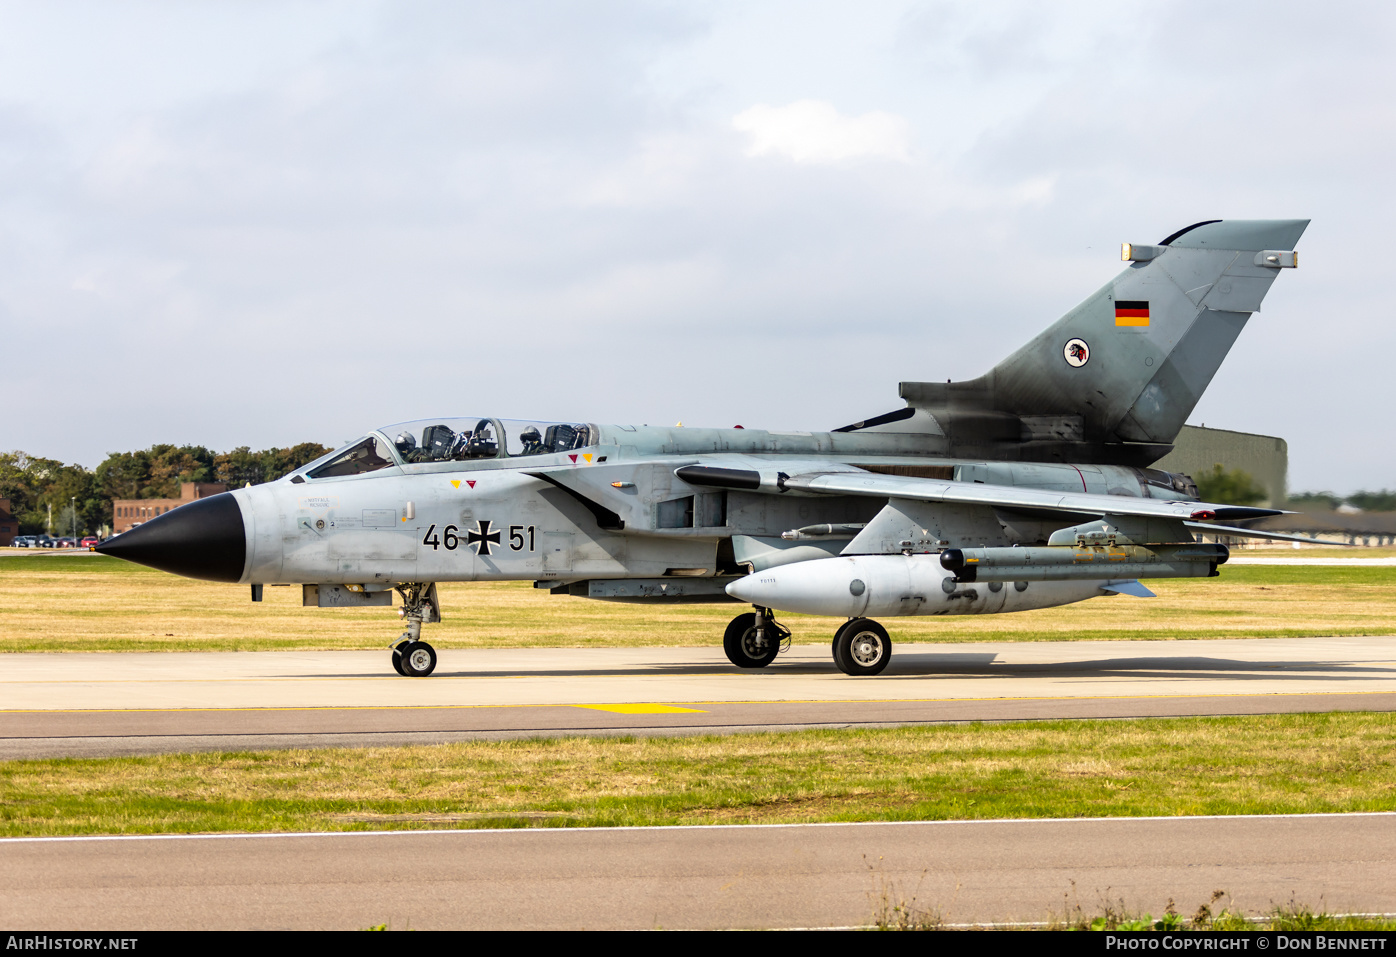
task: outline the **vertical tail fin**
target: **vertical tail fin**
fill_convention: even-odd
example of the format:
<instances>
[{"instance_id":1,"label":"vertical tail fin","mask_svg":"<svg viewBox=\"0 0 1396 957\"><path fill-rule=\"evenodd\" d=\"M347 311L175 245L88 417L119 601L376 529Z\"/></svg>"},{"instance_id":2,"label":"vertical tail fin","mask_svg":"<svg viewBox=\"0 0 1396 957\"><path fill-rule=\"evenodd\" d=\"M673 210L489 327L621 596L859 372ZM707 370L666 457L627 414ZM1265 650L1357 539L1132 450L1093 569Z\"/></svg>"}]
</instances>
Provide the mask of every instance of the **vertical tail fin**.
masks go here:
<instances>
[{"instance_id":1,"label":"vertical tail fin","mask_svg":"<svg viewBox=\"0 0 1396 957\"><path fill-rule=\"evenodd\" d=\"M1197 224L1179 231L1156 246L1125 246L1128 267L1110 282L981 378L959 383L901 383L901 394L910 407L929 411L945 431L952 453L1035 460L1091 460L1146 465L1165 454L1252 313L1257 310L1280 268L1296 265L1294 249L1309 220L1222 220Z\"/></svg>"}]
</instances>

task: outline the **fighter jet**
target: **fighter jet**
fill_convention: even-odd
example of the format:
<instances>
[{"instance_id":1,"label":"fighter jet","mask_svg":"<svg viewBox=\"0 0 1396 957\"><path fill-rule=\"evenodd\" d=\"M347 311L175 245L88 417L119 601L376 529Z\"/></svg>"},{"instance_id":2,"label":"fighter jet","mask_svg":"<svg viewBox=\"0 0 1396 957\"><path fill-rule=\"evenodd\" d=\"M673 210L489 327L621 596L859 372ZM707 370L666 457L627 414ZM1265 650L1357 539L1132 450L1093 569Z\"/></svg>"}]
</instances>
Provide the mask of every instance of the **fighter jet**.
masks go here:
<instances>
[{"instance_id":1,"label":"fighter jet","mask_svg":"<svg viewBox=\"0 0 1396 957\"><path fill-rule=\"evenodd\" d=\"M546 594L635 603L738 602L753 606L732 619L722 641L728 658L742 669L767 667L790 640L778 611L837 617L832 659L848 676L878 675L891 660L892 642L880 619L904 616L987 614L1051 607L1114 594L1150 596L1140 579L1215 576L1229 555L1225 545L1201 543L1198 532L1276 538L1234 524L1278 511L1201 502L1189 476L1154 469L1280 271L1297 266L1296 246L1308 220L1212 220L1179 230L1155 245L1125 244L1121 273L977 380L900 383L901 408L828 431L776 431L524 421L486 416L435 418L384 426L275 482L192 501L97 547L97 551L188 577L249 585L255 602L268 584L301 584L304 604L321 607L391 606L396 592L406 630L390 644L392 666L405 677L431 675L438 655L422 637L422 625L440 621L437 582L528 580Z\"/></svg>"}]
</instances>

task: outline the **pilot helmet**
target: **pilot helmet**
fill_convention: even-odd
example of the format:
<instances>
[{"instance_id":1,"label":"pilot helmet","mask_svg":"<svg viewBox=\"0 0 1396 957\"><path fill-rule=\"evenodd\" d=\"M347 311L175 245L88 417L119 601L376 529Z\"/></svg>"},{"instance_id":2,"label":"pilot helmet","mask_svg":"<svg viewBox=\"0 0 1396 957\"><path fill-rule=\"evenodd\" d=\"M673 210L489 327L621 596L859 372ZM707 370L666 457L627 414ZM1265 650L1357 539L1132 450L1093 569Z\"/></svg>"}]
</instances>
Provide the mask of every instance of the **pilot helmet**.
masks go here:
<instances>
[{"instance_id":1,"label":"pilot helmet","mask_svg":"<svg viewBox=\"0 0 1396 957\"><path fill-rule=\"evenodd\" d=\"M529 427L520 433L520 439L525 443L536 443L541 441L541 434L536 427Z\"/></svg>"},{"instance_id":2,"label":"pilot helmet","mask_svg":"<svg viewBox=\"0 0 1396 957\"><path fill-rule=\"evenodd\" d=\"M404 431L397 436L395 442L396 447L401 454L405 455L415 449L417 445L416 437L410 432Z\"/></svg>"}]
</instances>

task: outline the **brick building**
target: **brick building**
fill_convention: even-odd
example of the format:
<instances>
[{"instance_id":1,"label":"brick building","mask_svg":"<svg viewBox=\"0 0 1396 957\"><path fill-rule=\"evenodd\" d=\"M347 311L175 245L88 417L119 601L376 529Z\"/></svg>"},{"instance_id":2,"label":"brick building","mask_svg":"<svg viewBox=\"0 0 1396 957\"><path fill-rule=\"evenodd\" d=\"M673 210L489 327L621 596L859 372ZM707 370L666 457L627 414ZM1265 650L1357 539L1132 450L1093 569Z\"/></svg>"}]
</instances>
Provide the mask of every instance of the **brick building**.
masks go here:
<instances>
[{"instance_id":1,"label":"brick building","mask_svg":"<svg viewBox=\"0 0 1396 957\"><path fill-rule=\"evenodd\" d=\"M0 498L0 547L9 547L18 533L18 521L11 511L11 501L6 498Z\"/></svg>"},{"instance_id":2,"label":"brick building","mask_svg":"<svg viewBox=\"0 0 1396 957\"><path fill-rule=\"evenodd\" d=\"M152 518L195 500L218 494L227 490L225 485L220 483L199 483L187 482L180 485L180 499L113 499L113 533L124 532Z\"/></svg>"}]
</instances>

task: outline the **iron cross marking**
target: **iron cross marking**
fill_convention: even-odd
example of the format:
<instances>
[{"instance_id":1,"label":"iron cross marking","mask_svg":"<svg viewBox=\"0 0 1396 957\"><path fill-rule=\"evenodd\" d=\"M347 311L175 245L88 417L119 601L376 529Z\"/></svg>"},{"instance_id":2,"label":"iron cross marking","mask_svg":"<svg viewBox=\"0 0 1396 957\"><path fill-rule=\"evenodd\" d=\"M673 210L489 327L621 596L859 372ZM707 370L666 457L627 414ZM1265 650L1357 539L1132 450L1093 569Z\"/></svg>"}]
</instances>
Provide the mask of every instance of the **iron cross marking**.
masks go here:
<instances>
[{"instance_id":1,"label":"iron cross marking","mask_svg":"<svg viewBox=\"0 0 1396 957\"><path fill-rule=\"evenodd\" d=\"M479 520L477 523L478 531L467 531L467 545L477 545L477 555L486 556L490 555L490 544L501 545L501 531L490 532L491 520Z\"/></svg>"}]
</instances>

